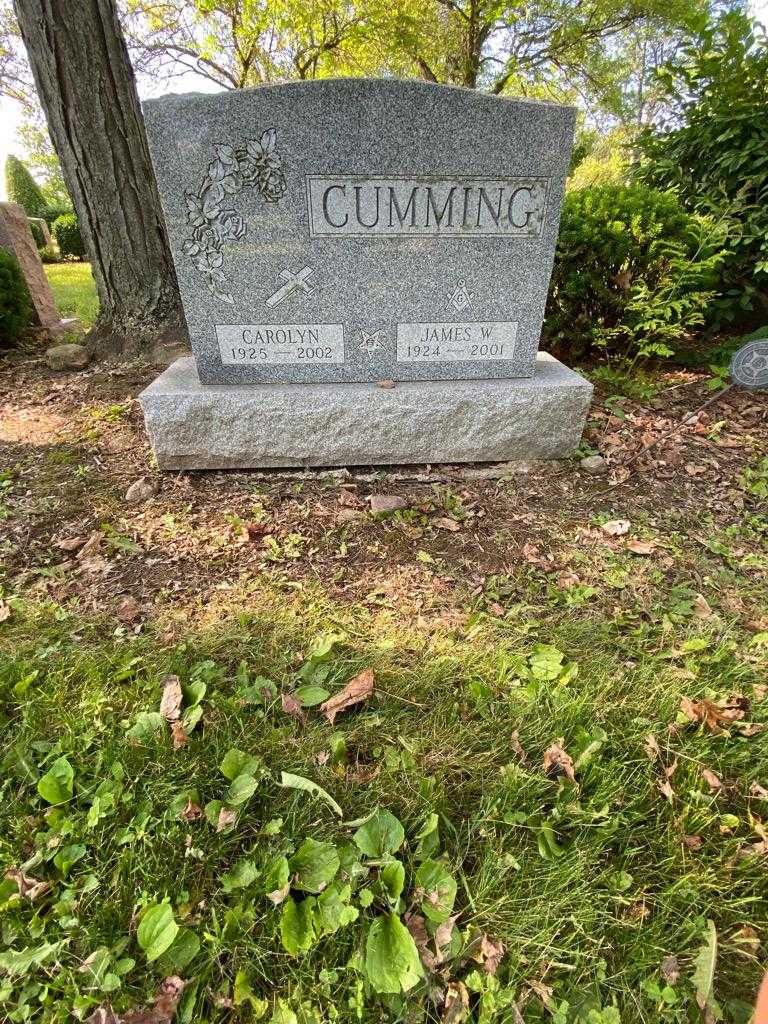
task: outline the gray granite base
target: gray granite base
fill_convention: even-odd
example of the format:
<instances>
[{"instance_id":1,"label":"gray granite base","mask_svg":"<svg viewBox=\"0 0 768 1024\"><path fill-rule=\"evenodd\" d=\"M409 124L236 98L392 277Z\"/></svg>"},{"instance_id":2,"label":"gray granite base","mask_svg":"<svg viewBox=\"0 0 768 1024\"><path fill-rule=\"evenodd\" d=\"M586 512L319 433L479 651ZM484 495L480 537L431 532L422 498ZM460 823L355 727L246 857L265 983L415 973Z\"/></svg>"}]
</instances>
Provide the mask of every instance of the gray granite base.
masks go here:
<instances>
[{"instance_id":1,"label":"gray granite base","mask_svg":"<svg viewBox=\"0 0 768 1024\"><path fill-rule=\"evenodd\" d=\"M386 389L373 384L292 384L200 385L193 357L179 358L139 395L149 436L161 470L448 463L566 458L580 441L593 388L585 379L545 353L539 353L534 376L522 379L410 382Z\"/></svg>"}]
</instances>

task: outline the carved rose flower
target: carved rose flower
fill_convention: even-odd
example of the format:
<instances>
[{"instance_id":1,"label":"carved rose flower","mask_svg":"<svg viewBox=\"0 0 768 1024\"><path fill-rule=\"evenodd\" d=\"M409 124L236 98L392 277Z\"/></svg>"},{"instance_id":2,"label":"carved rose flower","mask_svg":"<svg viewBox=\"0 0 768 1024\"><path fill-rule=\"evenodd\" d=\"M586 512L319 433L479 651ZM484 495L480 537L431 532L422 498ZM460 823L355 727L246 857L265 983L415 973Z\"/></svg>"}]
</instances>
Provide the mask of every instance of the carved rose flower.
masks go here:
<instances>
[{"instance_id":1,"label":"carved rose flower","mask_svg":"<svg viewBox=\"0 0 768 1024\"><path fill-rule=\"evenodd\" d=\"M243 217L234 210L228 209L220 212L215 223L215 228L218 232L222 241L235 241L244 237L246 233L247 227L246 222Z\"/></svg>"}]
</instances>

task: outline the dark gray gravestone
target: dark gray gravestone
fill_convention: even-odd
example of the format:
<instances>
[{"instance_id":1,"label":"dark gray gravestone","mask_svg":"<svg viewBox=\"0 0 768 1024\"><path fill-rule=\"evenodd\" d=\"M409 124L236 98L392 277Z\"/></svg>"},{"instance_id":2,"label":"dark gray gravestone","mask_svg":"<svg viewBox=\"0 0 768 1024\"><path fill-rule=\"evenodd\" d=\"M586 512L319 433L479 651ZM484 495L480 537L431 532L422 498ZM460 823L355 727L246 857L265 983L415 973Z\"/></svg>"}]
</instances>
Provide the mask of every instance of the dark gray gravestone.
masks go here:
<instances>
[{"instance_id":1,"label":"dark gray gravestone","mask_svg":"<svg viewBox=\"0 0 768 1024\"><path fill-rule=\"evenodd\" d=\"M574 110L554 104L492 97L465 90L417 82L349 79L300 83L210 95L169 96L144 104L146 123L199 378L203 384L449 380L532 376L534 370L573 135Z\"/></svg>"}]
</instances>

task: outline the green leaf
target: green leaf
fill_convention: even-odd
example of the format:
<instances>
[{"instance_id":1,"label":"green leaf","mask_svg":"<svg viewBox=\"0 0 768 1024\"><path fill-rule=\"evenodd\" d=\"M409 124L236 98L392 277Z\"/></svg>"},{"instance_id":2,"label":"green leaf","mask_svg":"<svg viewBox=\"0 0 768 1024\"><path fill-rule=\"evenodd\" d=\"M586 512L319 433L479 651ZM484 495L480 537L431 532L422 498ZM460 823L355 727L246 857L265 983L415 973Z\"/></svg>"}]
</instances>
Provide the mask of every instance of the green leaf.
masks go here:
<instances>
[{"instance_id":1,"label":"green leaf","mask_svg":"<svg viewBox=\"0 0 768 1024\"><path fill-rule=\"evenodd\" d=\"M47 773L40 778L37 785L37 790L40 796L50 804L54 805L66 802L72 798L73 792L74 771L67 758L62 756L53 762Z\"/></svg>"},{"instance_id":2,"label":"green leaf","mask_svg":"<svg viewBox=\"0 0 768 1024\"><path fill-rule=\"evenodd\" d=\"M227 793L226 802L231 805L237 806L248 801L257 789L260 781L249 774L244 773L239 775L234 779L229 788Z\"/></svg>"},{"instance_id":3,"label":"green leaf","mask_svg":"<svg viewBox=\"0 0 768 1024\"><path fill-rule=\"evenodd\" d=\"M376 918L370 927L366 941L365 960L365 969L369 981L376 992L384 994L396 994L409 991L423 975L422 969L417 949L411 934L395 914L390 913Z\"/></svg>"},{"instance_id":4,"label":"green leaf","mask_svg":"<svg viewBox=\"0 0 768 1024\"><path fill-rule=\"evenodd\" d=\"M137 938L139 945L145 953L148 962L154 961L166 951L173 943L179 930L179 926L174 919L172 910L168 903L161 903L148 907L143 914L137 932Z\"/></svg>"},{"instance_id":5,"label":"green leaf","mask_svg":"<svg viewBox=\"0 0 768 1024\"><path fill-rule=\"evenodd\" d=\"M290 896L283 906L280 922L280 933L283 946L292 956L297 956L299 952L307 952L314 943L315 936L313 922L314 898L308 898L300 902L294 901Z\"/></svg>"},{"instance_id":6,"label":"green leaf","mask_svg":"<svg viewBox=\"0 0 768 1024\"><path fill-rule=\"evenodd\" d=\"M403 864L396 859L382 867L380 874L380 880L390 902L394 906L397 902L404 888L405 876L405 870Z\"/></svg>"},{"instance_id":7,"label":"green leaf","mask_svg":"<svg viewBox=\"0 0 768 1024\"><path fill-rule=\"evenodd\" d=\"M165 721L159 712L140 712L136 717L134 724L126 732L126 737L134 743L146 745L150 744L159 736L164 735L165 727Z\"/></svg>"},{"instance_id":8,"label":"green leaf","mask_svg":"<svg viewBox=\"0 0 768 1024\"><path fill-rule=\"evenodd\" d=\"M293 885L297 889L314 893L319 893L333 880L340 866L339 854L332 843L315 841L311 838L307 838L289 861L290 874L294 876Z\"/></svg>"},{"instance_id":9,"label":"green leaf","mask_svg":"<svg viewBox=\"0 0 768 1024\"><path fill-rule=\"evenodd\" d=\"M404 841L405 835L403 827L399 820L387 810L378 807L371 818L354 833L353 840L360 850L369 857L379 859L397 851Z\"/></svg>"},{"instance_id":10,"label":"green leaf","mask_svg":"<svg viewBox=\"0 0 768 1024\"><path fill-rule=\"evenodd\" d=\"M355 921L359 915L358 909L349 905L349 901L351 897L351 887L347 885L342 885L337 882L329 885L315 901L314 922L315 933L318 937L336 932L341 928Z\"/></svg>"},{"instance_id":11,"label":"green leaf","mask_svg":"<svg viewBox=\"0 0 768 1024\"><path fill-rule=\"evenodd\" d=\"M281 998L279 998L275 1006L271 1020L271 1024L298 1024L298 1018L291 1008L289 1003Z\"/></svg>"},{"instance_id":12,"label":"green leaf","mask_svg":"<svg viewBox=\"0 0 768 1024\"><path fill-rule=\"evenodd\" d=\"M184 970L200 950L201 942L197 934L189 928L180 927L171 945L159 959L157 968L165 975L177 974Z\"/></svg>"},{"instance_id":13,"label":"green leaf","mask_svg":"<svg viewBox=\"0 0 768 1024\"><path fill-rule=\"evenodd\" d=\"M55 943L46 943L38 947L27 947L18 951L9 950L0 955L0 972L4 971L12 976L25 975L32 967L39 966L53 959L67 943L63 941Z\"/></svg>"},{"instance_id":14,"label":"green leaf","mask_svg":"<svg viewBox=\"0 0 768 1024\"><path fill-rule=\"evenodd\" d=\"M714 999L714 978L717 955L717 931L714 923L710 918L707 922L707 929L704 941L694 961L695 968L692 980L696 995L696 1000L699 1008L703 1010L707 1008L714 1010L716 1006Z\"/></svg>"},{"instance_id":15,"label":"green leaf","mask_svg":"<svg viewBox=\"0 0 768 1024\"><path fill-rule=\"evenodd\" d=\"M54 858L54 863L64 877L69 873L70 868L86 854L86 846L77 844L64 847L58 852Z\"/></svg>"},{"instance_id":16,"label":"green leaf","mask_svg":"<svg viewBox=\"0 0 768 1024\"><path fill-rule=\"evenodd\" d=\"M276 855L267 861L264 869L263 888L265 894L269 895L284 890L288 884L290 875L290 870L288 861L286 857L281 855Z\"/></svg>"},{"instance_id":17,"label":"green leaf","mask_svg":"<svg viewBox=\"0 0 768 1024\"><path fill-rule=\"evenodd\" d=\"M227 872L221 878L222 886L225 892L230 892L238 888L243 888L249 886L258 876L259 872L255 862L245 859L239 861Z\"/></svg>"},{"instance_id":18,"label":"green leaf","mask_svg":"<svg viewBox=\"0 0 768 1024\"><path fill-rule=\"evenodd\" d=\"M192 708L201 702L206 692L207 687L205 682L201 679L193 679L186 685L181 686L185 705L188 708Z\"/></svg>"},{"instance_id":19,"label":"green leaf","mask_svg":"<svg viewBox=\"0 0 768 1024\"><path fill-rule=\"evenodd\" d=\"M324 702L330 696L330 692L319 685L307 684L296 689L293 695L303 707L307 708L316 706Z\"/></svg>"},{"instance_id":20,"label":"green leaf","mask_svg":"<svg viewBox=\"0 0 768 1024\"><path fill-rule=\"evenodd\" d=\"M442 862L430 860L425 860L418 868L415 878L415 884L421 895L421 909L426 918L436 923L445 922L451 915L457 890L457 884Z\"/></svg>"},{"instance_id":21,"label":"green leaf","mask_svg":"<svg viewBox=\"0 0 768 1024\"><path fill-rule=\"evenodd\" d=\"M235 1006L240 1006L246 1003L250 1004L251 1012L251 1016L255 1019L259 1019L265 1015L269 1007L268 1001L257 997L253 991L246 970L240 969L236 975L233 990L233 1001Z\"/></svg>"},{"instance_id":22,"label":"green leaf","mask_svg":"<svg viewBox=\"0 0 768 1024\"><path fill-rule=\"evenodd\" d=\"M198 704L184 711L181 720L184 731L188 736L192 732L202 719L203 710Z\"/></svg>"},{"instance_id":23,"label":"green leaf","mask_svg":"<svg viewBox=\"0 0 768 1024\"><path fill-rule=\"evenodd\" d=\"M261 764L260 758L248 754L238 749L234 748L228 751L224 757L219 767L224 776L233 782L239 775L254 775Z\"/></svg>"},{"instance_id":24,"label":"green leaf","mask_svg":"<svg viewBox=\"0 0 768 1024\"><path fill-rule=\"evenodd\" d=\"M423 860L431 856L439 851L440 844L439 831L439 819L437 813L431 812L427 817L424 825L416 837L418 843L414 854L415 860Z\"/></svg>"},{"instance_id":25,"label":"green leaf","mask_svg":"<svg viewBox=\"0 0 768 1024\"><path fill-rule=\"evenodd\" d=\"M338 816L343 816L342 809L330 795L327 791L314 782L303 777L286 772L281 772L281 776L280 785L285 788L290 788L305 791L322 799L335 811Z\"/></svg>"}]
</instances>

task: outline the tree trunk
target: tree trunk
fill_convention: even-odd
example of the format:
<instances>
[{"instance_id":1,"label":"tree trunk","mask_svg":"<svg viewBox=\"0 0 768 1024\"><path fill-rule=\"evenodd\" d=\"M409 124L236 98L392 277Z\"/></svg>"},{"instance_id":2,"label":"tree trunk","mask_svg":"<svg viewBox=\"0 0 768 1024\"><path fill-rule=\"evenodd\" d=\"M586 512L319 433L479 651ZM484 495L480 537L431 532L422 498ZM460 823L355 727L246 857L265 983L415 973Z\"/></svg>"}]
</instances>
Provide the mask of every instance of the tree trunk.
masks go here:
<instances>
[{"instance_id":1,"label":"tree trunk","mask_svg":"<svg viewBox=\"0 0 768 1024\"><path fill-rule=\"evenodd\" d=\"M13 0L40 99L91 263L101 307L94 340L103 351L135 351L165 333L178 330L181 320L180 299L133 75L113 0Z\"/></svg>"}]
</instances>

